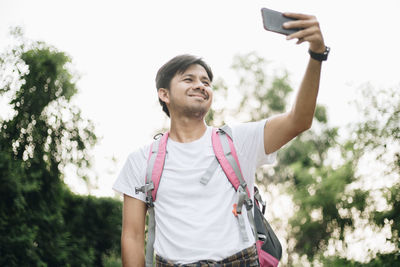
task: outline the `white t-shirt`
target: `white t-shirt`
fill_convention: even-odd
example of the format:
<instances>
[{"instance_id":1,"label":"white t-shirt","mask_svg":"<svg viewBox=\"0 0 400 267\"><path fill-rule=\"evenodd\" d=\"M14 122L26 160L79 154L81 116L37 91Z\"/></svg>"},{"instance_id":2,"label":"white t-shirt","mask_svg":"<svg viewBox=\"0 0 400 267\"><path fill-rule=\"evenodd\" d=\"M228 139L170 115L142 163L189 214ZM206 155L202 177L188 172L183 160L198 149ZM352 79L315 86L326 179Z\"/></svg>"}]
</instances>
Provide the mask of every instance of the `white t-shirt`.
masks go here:
<instances>
[{"instance_id":1,"label":"white t-shirt","mask_svg":"<svg viewBox=\"0 0 400 267\"><path fill-rule=\"evenodd\" d=\"M155 202L155 213L156 225L154 249L157 255L177 263L185 264L206 259L219 261L251 246L255 242L245 209L243 208L249 242L244 242L241 238L237 219L232 212L233 206L237 201L237 194L219 165L207 185L200 184L200 179L210 166L215 157L212 146L211 137L212 128L208 127L204 135L198 140L188 143L181 143L168 139L165 163ZM276 157L276 153L265 155L263 133L266 120L257 122L243 123L231 127L234 143L238 156L242 172L252 196L256 168L264 164L272 164ZM139 187L145 184L145 176L150 144L130 154L113 187L117 191L135 198L145 201L145 195L141 193L135 194L135 187Z\"/></svg>"}]
</instances>

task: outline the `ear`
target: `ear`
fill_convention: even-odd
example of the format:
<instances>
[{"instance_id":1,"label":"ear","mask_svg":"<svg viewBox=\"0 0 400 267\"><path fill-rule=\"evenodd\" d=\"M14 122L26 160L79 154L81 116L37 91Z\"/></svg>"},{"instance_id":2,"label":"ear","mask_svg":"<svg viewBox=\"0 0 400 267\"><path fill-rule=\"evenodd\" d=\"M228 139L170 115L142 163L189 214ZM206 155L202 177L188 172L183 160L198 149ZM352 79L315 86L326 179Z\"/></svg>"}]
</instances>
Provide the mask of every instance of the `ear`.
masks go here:
<instances>
[{"instance_id":1,"label":"ear","mask_svg":"<svg viewBox=\"0 0 400 267\"><path fill-rule=\"evenodd\" d=\"M158 92L158 96L163 102L168 103L169 103L169 98L170 94L168 93L170 93L168 89L163 88L159 88Z\"/></svg>"}]
</instances>

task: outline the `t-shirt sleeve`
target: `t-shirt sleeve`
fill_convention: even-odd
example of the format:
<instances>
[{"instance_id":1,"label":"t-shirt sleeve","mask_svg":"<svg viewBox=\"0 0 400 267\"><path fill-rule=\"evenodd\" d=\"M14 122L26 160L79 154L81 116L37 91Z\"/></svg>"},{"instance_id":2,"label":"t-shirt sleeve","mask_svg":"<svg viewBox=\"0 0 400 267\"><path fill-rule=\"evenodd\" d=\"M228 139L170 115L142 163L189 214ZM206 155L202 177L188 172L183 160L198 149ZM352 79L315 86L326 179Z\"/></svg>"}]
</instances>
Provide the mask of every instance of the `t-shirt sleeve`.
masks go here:
<instances>
[{"instance_id":1,"label":"t-shirt sleeve","mask_svg":"<svg viewBox=\"0 0 400 267\"><path fill-rule=\"evenodd\" d=\"M245 157L248 162L255 162L255 167L259 167L266 164L271 164L275 162L276 158L277 152L275 152L268 154L265 153L264 144L264 128L266 123L268 123L267 119L255 122L242 123L232 127L233 135L233 139L238 153Z\"/></svg>"},{"instance_id":2,"label":"t-shirt sleeve","mask_svg":"<svg viewBox=\"0 0 400 267\"><path fill-rule=\"evenodd\" d=\"M118 176L113 186L113 189L118 192L135 198L140 200L145 201L145 197L144 193L140 192L136 193L134 188L143 186L145 184L145 180L147 161L147 157L149 148L147 145L146 147L131 153L127 158L125 163Z\"/></svg>"}]
</instances>

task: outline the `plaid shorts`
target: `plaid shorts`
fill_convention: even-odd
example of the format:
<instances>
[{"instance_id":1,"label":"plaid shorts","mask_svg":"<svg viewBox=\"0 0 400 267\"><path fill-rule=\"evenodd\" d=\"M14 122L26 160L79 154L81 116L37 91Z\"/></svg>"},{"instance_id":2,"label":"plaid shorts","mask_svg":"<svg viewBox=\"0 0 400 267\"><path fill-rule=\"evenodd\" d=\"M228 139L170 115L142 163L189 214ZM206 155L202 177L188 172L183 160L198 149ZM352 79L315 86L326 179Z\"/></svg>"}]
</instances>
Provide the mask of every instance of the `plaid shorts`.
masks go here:
<instances>
[{"instance_id":1,"label":"plaid shorts","mask_svg":"<svg viewBox=\"0 0 400 267\"><path fill-rule=\"evenodd\" d=\"M197 262L186 264L176 264L161 257L156 254L156 267L252 267L259 266L258 256L255 244L254 245L220 261L206 260L202 260Z\"/></svg>"}]
</instances>

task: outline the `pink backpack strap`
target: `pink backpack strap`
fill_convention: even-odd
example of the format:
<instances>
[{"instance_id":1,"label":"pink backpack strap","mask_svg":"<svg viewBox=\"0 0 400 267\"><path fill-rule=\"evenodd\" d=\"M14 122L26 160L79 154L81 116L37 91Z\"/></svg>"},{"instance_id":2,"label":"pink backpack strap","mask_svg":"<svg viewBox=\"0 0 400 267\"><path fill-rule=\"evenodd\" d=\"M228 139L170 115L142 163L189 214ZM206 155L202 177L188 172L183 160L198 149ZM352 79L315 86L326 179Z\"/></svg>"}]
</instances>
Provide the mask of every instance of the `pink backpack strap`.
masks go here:
<instances>
[{"instance_id":1,"label":"pink backpack strap","mask_svg":"<svg viewBox=\"0 0 400 267\"><path fill-rule=\"evenodd\" d=\"M241 183L246 190L249 197L251 196L245 182L240 166L237 154L231 136L230 128L228 126L224 126L219 129L213 129L212 134L212 143L215 155L229 181L237 192L239 186Z\"/></svg>"},{"instance_id":2,"label":"pink backpack strap","mask_svg":"<svg viewBox=\"0 0 400 267\"><path fill-rule=\"evenodd\" d=\"M143 192L146 196L146 202L148 206L153 206L153 203L156 199L157 192L162 174L164 166L166 154L166 148L169 134L168 132L164 134L163 133L162 137L156 140L151 144L150 149L147 166L146 173L146 178L145 185L136 189L136 192Z\"/></svg>"},{"instance_id":3,"label":"pink backpack strap","mask_svg":"<svg viewBox=\"0 0 400 267\"><path fill-rule=\"evenodd\" d=\"M146 176L146 181L150 181L150 178L154 185L154 189L152 191L152 197L154 202L156 200L156 196L160 181L164 166L166 154L166 149L169 133L167 132L159 139L154 142L151 149L148 164L148 170Z\"/></svg>"},{"instance_id":4,"label":"pink backpack strap","mask_svg":"<svg viewBox=\"0 0 400 267\"><path fill-rule=\"evenodd\" d=\"M256 242L258 238L255 227L252 209L253 205L247 185L243 177L235 147L233 143L231 130L229 126L224 126L217 130L213 129L212 136L212 142L215 155L228 179L235 189L237 193L238 199L237 203L234 204L232 212L238 220L240 234L244 242L248 242L249 240L246 229L244 218L242 211L243 206L246 208L247 212L246 211Z\"/></svg>"}]
</instances>

